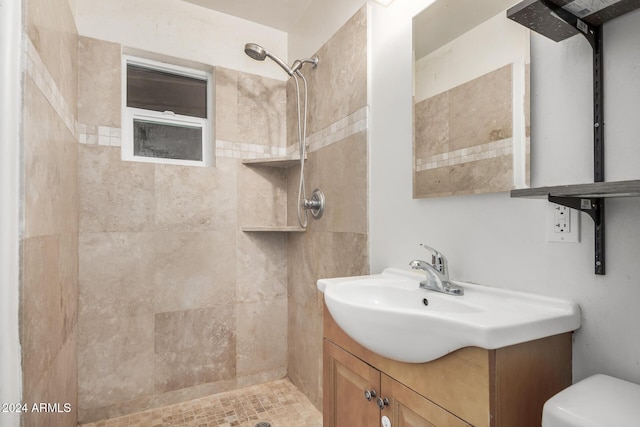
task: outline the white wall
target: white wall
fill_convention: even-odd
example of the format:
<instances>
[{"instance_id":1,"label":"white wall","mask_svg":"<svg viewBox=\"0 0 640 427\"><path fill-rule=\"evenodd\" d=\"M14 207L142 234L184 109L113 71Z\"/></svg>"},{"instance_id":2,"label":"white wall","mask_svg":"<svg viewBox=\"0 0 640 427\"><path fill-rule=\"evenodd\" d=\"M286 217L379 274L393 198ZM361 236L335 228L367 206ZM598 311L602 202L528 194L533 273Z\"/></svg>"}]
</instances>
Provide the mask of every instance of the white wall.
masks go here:
<instances>
[{"instance_id":1,"label":"white wall","mask_svg":"<svg viewBox=\"0 0 640 427\"><path fill-rule=\"evenodd\" d=\"M389 266L406 267L410 260L425 256L417 244L423 242L440 249L450 260L451 278L572 299L581 305L584 323L574 337L574 381L598 372L616 376L640 383L640 311L637 306L640 295L640 198L607 200L607 276L593 275L593 227L590 219L582 214L581 244L547 243L546 236L547 202L541 200L511 199L508 193L412 200L412 147L411 140L412 50L411 18L433 0L397 0L388 7L372 6L370 89L371 116L370 151L370 241L371 271L376 273ZM532 83L532 186L592 181L591 80L591 55L589 45L578 36L557 44L534 34L531 47ZM605 29L606 45L605 57L606 95L607 179L640 179L640 144L636 143L640 134L640 79L637 74L640 52L636 42L640 36L640 10L615 21Z\"/></svg>"},{"instance_id":2,"label":"white wall","mask_svg":"<svg viewBox=\"0 0 640 427\"><path fill-rule=\"evenodd\" d=\"M22 30L21 1L0 1L0 94L0 110L2 117L0 124L0 198L0 265L0 379L0 403L19 403L22 398L22 383L21 352L19 338L19 252L20 178L21 138L20 134L21 110L21 50ZM20 415L15 413L0 413L0 425L9 427L20 426Z\"/></svg>"},{"instance_id":3,"label":"white wall","mask_svg":"<svg viewBox=\"0 0 640 427\"><path fill-rule=\"evenodd\" d=\"M244 45L248 42L256 42L283 59L287 58L287 34L281 31L185 2L173 0L76 0L76 23L80 35L118 43L128 47L135 48L216 66L220 66L282 80L288 76L272 61L262 62L253 60L244 53Z\"/></svg>"},{"instance_id":4,"label":"white wall","mask_svg":"<svg viewBox=\"0 0 640 427\"><path fill-rule=\"evenodd\" d=\"M502 67L515 63L524 64L529 63L529 31L524 27L508 19L503 12L489 19L443 46L428 54L416 60L414 75L415 99L416 103L461 85Z\"/></svg>"},{"instance_id":5,"label":"white wall","mask_svg":"<svg viewBox=\"0 0 640 427\"><path fill-rule=\"evenodd\" d=\"M311 2L309 7L301 17L294 27L289 33L289 62L299 58L306 58L311 56L343 26L368 0L316 0Z\"/></svg>"}]
</instances>

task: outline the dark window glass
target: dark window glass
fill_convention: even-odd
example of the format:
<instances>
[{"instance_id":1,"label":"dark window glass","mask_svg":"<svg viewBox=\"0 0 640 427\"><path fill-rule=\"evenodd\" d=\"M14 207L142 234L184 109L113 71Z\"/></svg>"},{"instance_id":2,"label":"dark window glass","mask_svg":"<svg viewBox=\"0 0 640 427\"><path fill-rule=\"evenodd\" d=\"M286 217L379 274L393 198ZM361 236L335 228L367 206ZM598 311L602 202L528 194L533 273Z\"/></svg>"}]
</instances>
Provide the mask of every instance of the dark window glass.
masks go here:
<instances>
[{"instance_id":1,"label":"dark window glass","mask_svg":"<svg viewBox=\"0 0 640 427\"><path fill-rule=\"evenodd\" d=\"M127 106L132 107L162 112L171 111L177 114L203 118L207 118L207 81L199 79L160 71L129 64L127 68Z\"/></svg>"},{"instance_id":2,"label":"dark window glass","mask_svg":"<svg viewBox=\"0 0 640 427\"><path fill-rule=\"evenodd\" d=\"M202 128L167 124L134 119L134 155L138 156L184 160L203 161L202 144Z\"/></svg>"}]
</instances>

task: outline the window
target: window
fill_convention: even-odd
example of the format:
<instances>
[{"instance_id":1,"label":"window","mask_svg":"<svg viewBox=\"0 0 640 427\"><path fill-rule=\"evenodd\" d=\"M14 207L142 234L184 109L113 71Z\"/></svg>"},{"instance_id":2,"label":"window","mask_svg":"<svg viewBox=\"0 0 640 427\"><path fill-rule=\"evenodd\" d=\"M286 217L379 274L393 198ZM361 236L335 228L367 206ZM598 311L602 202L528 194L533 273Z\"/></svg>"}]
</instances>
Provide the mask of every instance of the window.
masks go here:
<instances>
[{"instance_id":1,"label":"window","mask_svg":"<svg viewBox=\"0 0 640 427\"><path fill-rule=\"evenodd\" d=\"M123 77L122 158L125 160L186 165L211 166L213 162L212 95L212 79L210 73L158 62L125 56L123 63Z\"/></svg>"}]
</instances>

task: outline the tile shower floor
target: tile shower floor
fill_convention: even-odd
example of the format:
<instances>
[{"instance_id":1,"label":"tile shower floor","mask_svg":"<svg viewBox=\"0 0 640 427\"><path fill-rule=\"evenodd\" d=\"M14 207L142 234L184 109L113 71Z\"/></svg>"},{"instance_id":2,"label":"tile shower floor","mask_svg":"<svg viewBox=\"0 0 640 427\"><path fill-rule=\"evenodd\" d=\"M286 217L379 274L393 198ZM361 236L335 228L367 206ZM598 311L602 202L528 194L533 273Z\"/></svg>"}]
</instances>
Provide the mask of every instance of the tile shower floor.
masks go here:
<instances>
[{"instance_id":1,"label":"tile shower floor","mask_svg":"<svg viewBox=\"0 0 640 427\"><path fill-rule=\"evenodd\" d=\"M198 427L253 427L262 422L268 422L273 427L322 427L322 415L300 391L286 378L272 382L214 395L129 415L88 424L81 424L81 427L165 427L175 426Z\"/></svg>"}]
</instances>

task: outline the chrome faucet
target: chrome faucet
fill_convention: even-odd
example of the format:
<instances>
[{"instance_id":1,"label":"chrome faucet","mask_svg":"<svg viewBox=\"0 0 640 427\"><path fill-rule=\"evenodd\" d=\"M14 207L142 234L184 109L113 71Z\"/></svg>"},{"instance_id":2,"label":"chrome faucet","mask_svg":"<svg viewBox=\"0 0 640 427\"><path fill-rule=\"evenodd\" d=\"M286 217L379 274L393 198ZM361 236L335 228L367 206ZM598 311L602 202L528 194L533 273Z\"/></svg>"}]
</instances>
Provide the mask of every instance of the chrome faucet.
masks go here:
<instances>
[{"instance_id":1,"label":"chrome faucet","mask_svg":"<svg viewBox=\"0 0 640 427\"><path fill-rule=\"evenodd\" d=\"M420 245L431 253L432 257L431 263L420 260L414 260L409 263L412 269L423 270L426 274L426 280L420 282L420 288L439 292L452 295L460 296L464 294L464 290L461 286L454 284L449 281L448 264L444 255L438 251L421 243Z\"/></svg>"}]
</instances>

